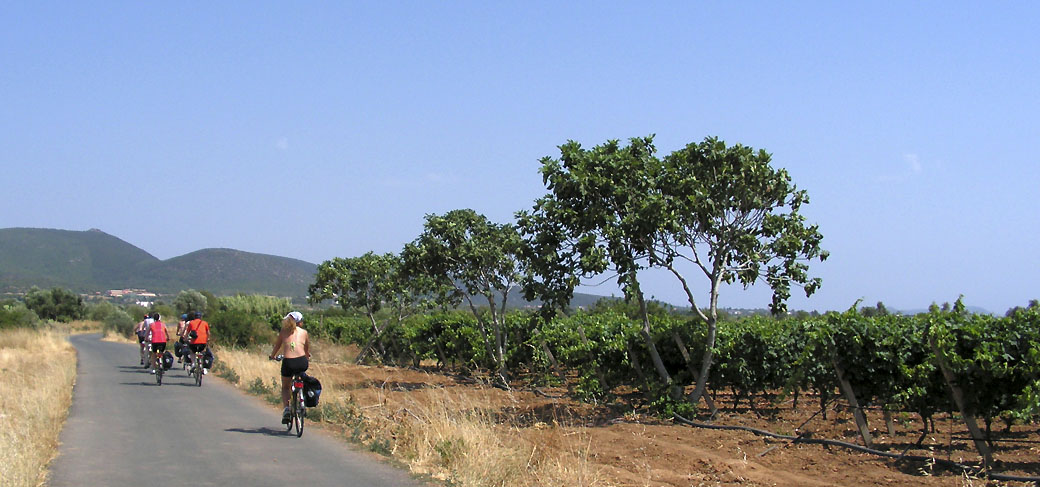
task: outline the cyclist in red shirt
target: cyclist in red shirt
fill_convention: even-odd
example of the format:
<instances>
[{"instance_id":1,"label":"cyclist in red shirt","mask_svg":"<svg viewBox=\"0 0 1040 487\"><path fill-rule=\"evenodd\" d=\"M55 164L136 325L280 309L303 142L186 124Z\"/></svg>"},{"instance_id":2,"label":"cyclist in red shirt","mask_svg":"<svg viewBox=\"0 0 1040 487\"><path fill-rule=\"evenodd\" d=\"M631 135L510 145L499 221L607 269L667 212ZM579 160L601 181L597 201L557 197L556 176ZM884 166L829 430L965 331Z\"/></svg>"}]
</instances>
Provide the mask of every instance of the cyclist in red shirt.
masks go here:
<instances>
[{"instance_id":1,"label":"cyclist in red shirt","mask_svg":"<svg viewBox=\"0 0 1040 487\"><path fill-rule=\"evenodd\" d=\"M189 321L184 331L183 337L190 338L194 331L194 336L188 343L189 350L192 355L188 356L193 357L194 352L203 353L207 347L210 330L210 324L202 319L202 312L195 311L193 320ZM207 369L203 369L204 373L208 373Z\"/></svg>"},{"instance_id":2,"label":"cyclist in red shirt","mask_svg":"<svg viewBox=\"0 0 1040 487\"><path fill-rule=\"evenodd\" d=\"M149 326L151 358L151 363L153 367L151 371L152 375L156 373L154 366L157 356L164 353L170 336L166 327L160 320L160 314L156 312L151 315L153 321Z\"/></svg>"}]
</instances>

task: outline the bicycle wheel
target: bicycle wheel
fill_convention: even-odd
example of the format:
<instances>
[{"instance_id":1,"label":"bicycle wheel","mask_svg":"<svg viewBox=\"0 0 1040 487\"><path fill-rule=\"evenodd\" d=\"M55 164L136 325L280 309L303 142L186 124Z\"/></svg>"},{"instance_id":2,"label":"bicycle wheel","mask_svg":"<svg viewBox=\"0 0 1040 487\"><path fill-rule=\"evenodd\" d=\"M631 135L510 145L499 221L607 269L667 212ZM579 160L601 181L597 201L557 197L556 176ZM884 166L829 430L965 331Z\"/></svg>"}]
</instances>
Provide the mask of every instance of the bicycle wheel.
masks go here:
<instances>
[{"instance_id":1,"label":"bicycle wheel","mask_svg":"<svg viewBox=\"0 0 1040 487\"><path fill-rule=\"evenodd\" d=\"M161 386L162 382L163 369L161 361L161 357L152 362L152 365L154 368L157 385Z\"/></svg>"},{"instance_id":2,"label":"bicycle wheel","mask_svg":"<svg viewBox=\"0 0 1040 487\"><path fill-rule=\"evenodd\" d=\"M296 408L294 403L290 399L289 412L289 421L285 424L287 433L291 432L293 428L296 414Z\"/></svg>"},{"instance_id":3,"label":"bicycle wheel","mask_svg":"<svg viewBox=\"0 0 1040 487\"><path fill-rule=\"evenodd\" d=\"M295 412L293 420L295 423L297 437L301 437L303 433L304 425L305 409L302 398L302 391L297 391L296 397L293 399L296 404Z\"/></svg>"},{"instance_id":4,"label":"bicycle wheel","mask_svg":"<svg viewBox=\"0 0 1040 487\"><path fill-rule=\"evenodd\" d=\"M202 384L203 372L201 364L197 364L193 366L194 368L194 375L197 386L201 387Z\"/></svg>"}]
</instances>

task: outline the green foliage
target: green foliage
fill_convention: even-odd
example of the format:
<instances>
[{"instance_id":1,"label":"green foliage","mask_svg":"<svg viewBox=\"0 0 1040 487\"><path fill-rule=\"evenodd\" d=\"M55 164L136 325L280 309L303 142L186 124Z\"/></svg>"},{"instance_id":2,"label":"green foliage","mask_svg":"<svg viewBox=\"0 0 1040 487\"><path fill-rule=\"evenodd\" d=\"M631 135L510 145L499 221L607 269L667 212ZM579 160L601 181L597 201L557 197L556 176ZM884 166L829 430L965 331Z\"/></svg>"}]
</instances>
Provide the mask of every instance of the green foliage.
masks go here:
<instances>
[{"instance_id":1,"label":"green foliage","mask_svg":"<svg viewBox=\"0 0 1040 487\"><path fill-rule=\"evenodd\" d=\"M405 246L402 256L405 271L409 277L425 284L423 291L432 296L435 302L443 308L452 308L464 303L476 319L496 371L502 372L508 369L506 353L509 336L505 328L505 310L509 293L522 279L522 271L519 256L521 245L520 236L512 225L498 225L470 209L452 210L443 215L427 215L423 233L413 242Z\"/></svg>"},{"instance_id":2,"label":"green foliage","mask_svg":"<svg viewBox=\"0 0 1040 487\"><path fill-rule=\"evenodd\" d=\"M118 310L119 308L113 304L107 301L101 301L87 306L86 313L87 319L104 322L108 316Z\"/></svg>"},{"instance_id":3,"label":"green foliage","mask_svg":"<svg viewBox=\"0 0 1040 487\"><path fill-rule=\"evenodd\" d=\"M661 177L656 184L664 198L665 227L659 235L660 243L654 255L655 264L670 267L675 259L686 258L700 266L712 281L712 302L720 281L726 283L738 282L747 287L762 279L774 290L771 308L775 314L785 311L792 285L801 285L808 297L821 285L821 279L808 277L808 261L827 259L828 253L820 248L822 237L816 225L808 226L799 211L809 201L807 192L794 186L786 170L772 168L770 153L739 144L731 146L713 136L700 143L692 143L666 157ZM703 256L698 253L699 246L708 250Z\"/></svg>"},{"instance_id":4,"label":"green foliage","mask_svg":"<svg viewBox=\"0 0 1040 487\"><path fill-rule=\"evenodd\" d=\"M173 303L176 310L176 314L179 315L197 311L205 313L208 309L208 302L206 297L201 293L193 289L182 291L174 298Z\"/></svg>"},{"instance_id":5,"label":"green foliage","mask_svg":"<svg viewBox=\"0 0 1040 487\"><path fill-rule=\"evenodd\" d=\"M103 328L107 331L112 331L128 338L133 335L133 331L138 321L134 319L125 311L121 309L115 309L106 316L103 322Z\"/></svg>"},{"instance_id":6,"label":"green foliage","mask_svg":"<svg viewBox=\"0 0 1040 487\"><path fill-rule=\"evenodd\" d=\"M251 347L255 345L272 343L276 334L271 328L268 320L264 317L260 317L238 310L221 310L209 316L207 320L211 325L212 340L225 346L240 347Z\"/></svg>"},{"instance_id":7,"label":"green foliage","mask_svg":"<svg viewBox=\"0 0 1040 487\"><path fill-rule=\"evenodd\" d=\"M360 346L364 345L370 337L372 333L370 322L365 316L339 316L326 314L314 319L309 319L306 327L311 336L332 341L336 343L353 344Z\"/></svg>"},{"instance_id":8,"label":"green foliage","mask_svg":"<svg viewBox=\"0 0 1040 487\"><path fill-rule=\"evenodd\" d=\"M270 296L255 295L255 294L248 295L240 293L234 296L230 296L218 298L219 305L219 309L224 310L239 311L253 316L271 318L280 321L286 314L292 310L292 304L290 298L282 298Z\"/></svg>"},{"instance_id":9,"label":"green foliage","mask_svg":"<svg viewBox=\"0 0 1040 487\"><path fill-rule=\"evenodd\" d=\"M361 364L375 350L386 358L399 356L398 352L406 348L400 343L391 343L398 340L400 331L396 329L403 319L417 310L420 298L416 291L417 279L410 279L403 274L401 257L393 254L378 255L369 252L360 257L352 258L334 258L319 265L315 282L309 286L309 299L313 304L331 298L346 311L355 311L367 316L372 327L372 335L362 347L356 360Z\"/></svg>"},{"instance_id":10,"label":"green foliage","mask_svg":"<svg viewBox=\"0 0 1040 487\"><path fill-rule=\"evenodd\" d=\"M38 326L39 322L39 317L22 302L12 300L0 303L0 329L9 328L34 328Z\"/></svg>"},{"instance_id":11,"label":"green foliage","mask_svg":"<svg viewBox=\"0 0 1040 487\"><path fill-rule=\"evenodd\" d=\"M959 299L950 311L934 310L928 314L929 338L934 347L936 358L950 370L956 383L965 391L964 409L969 413L983 418L988 426L992 419L1005 414L1030 416L1037 408L1034 401L1036 383L1040 376L1040 310L1034 307L1016 310L1003 318L967 313Z\"/></svg>"},{"instance_id":12,"label":"green foliage","mask_svg":"<svg viewBox=\"0 0 1040 487\"><path fill-rule=\"evenodd\" d=\"M27 307L38 315L41 319L68 322L83 318L86 310L82 298L78 295L68 290L56 287L49 290L44 290L34 287L25 295L25 302Z\"/></svg>"}]
</instances>

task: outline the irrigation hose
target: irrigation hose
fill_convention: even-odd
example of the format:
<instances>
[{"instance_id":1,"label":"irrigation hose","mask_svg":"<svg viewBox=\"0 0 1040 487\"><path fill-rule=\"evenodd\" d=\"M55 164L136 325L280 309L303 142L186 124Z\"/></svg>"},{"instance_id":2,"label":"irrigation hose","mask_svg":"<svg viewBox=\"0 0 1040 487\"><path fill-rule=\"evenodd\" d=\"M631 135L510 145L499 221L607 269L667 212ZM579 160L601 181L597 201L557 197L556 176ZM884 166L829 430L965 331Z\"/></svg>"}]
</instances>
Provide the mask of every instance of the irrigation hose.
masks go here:
<instances>
[{"instance_id":1,"label":"irrigation hose","mask_svg":"<svg viewBox=\"0 0 1040 487\"><path fill-rule=\"evenodd\" d=\"M790 441L794 444L801 443L826 445L840 447L860 452L898 460L910 460L924 462L929 462L961 470L970 474L982 476L993 480L1019 482L1031 482L1040 487L1040 477L1016 476L984 471L977 467L937 458L900 454L876 450L851 443L836 440L809 438L804 435L795 436L783 435L755 428L731 425L717 425L692 421L677 414L673 414L674 419L678 422L693 427L717 430L737 430L750 432L760 436L770 437Z\"/></svg>"}]
</instances>

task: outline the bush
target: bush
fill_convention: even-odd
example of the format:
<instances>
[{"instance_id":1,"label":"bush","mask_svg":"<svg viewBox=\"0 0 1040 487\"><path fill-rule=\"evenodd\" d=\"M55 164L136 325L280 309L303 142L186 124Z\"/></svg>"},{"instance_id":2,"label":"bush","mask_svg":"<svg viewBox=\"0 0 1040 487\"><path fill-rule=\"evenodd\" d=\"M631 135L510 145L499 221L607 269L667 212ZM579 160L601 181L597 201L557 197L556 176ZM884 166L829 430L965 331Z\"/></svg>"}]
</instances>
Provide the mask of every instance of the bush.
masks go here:
<instances>
[{"instance_id":1,"label":"bush","mask_svg":"<svg viewBox=\"0 0 1040 487\"><path fill-rule=\"evenodd\" d=\"M0 329L20 327L29 328L35 328L39 322L38 316L23 303L15 301L9 301L0 305Z\"/></svg>"},{"instance_id":2,"label":"bush","mask_svg":"<svg viewBox=\"0 0 1040 487\"><path fill-rule=\"evenodd\" d=\"M259 344L267 344L272 342L276 333L270 328L270 324L264 318L255 316L238 310L226 310L214 313L208 320L211 326L212 341L224 346L235 347L249 347Z\"/></svg>"},{"instance_id":3,"label":"bush","mask_svg":"<svg viewBox=\"0 0 1040 487\"><path fill-rule=\"evenodd\" d=\"M117 308L106 316L103 322L103 329L106 331L111 331L129 338L133 336L134 329L137 323L127 312Z\"/></svg>"},{"instance_id":4,"label":"bush","mask_svg":"<svg viewBox=\"0 0 1040 487\"><path fill-rule=\"evenodd\" d=\"M35 312L40 318L65 322L70 322L74 320L84 318L85 308L82 298L78 295L68 290L56 287L49 290L43 290L33 287L25 297L26 306Z\"/></svg>"},{"instance_id":5,"label":"bush","mask_svg":"<svg viewBox=\"0 0 1040 487\"><path fill-rule=\"evenodd\" d=\"M107 301L103 301L98 303L89 305L87 306L85 314L88 320L103 322L108 318L108 316L118 310L118 307Z\"/></svg>"}]
</instances>

